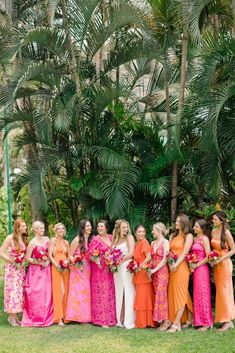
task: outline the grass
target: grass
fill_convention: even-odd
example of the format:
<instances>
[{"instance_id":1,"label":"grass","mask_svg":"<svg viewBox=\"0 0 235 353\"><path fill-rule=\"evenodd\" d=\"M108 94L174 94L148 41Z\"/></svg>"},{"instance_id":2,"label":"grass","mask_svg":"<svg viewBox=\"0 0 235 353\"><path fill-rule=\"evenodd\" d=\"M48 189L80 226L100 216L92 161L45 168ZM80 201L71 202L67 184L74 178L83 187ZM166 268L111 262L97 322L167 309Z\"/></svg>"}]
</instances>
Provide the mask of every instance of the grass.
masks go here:
<instances>
[{"instance_id":1,"label":"grass","mask_svg":"<svg viewBox=\"0 0 235 353\"><path fill-rule=\"evenodd\" d=\"M235 353L235 330L231 330L225 333L219 333L214 330L210 330L206 332L198 332L194 329L189 329L175 334L163 333L159 333L154 329L140 329L126 330L118 328L113 328L105 329L89 325L69 324L65 327L59 327L55 325L48 328L30 328L10 327L7 322L7 316L3 311L3 270L0 268L0 337L0 353L10 353L14 352L33 353L108 353L205 353Z\"/></svg>"}]
</instances>

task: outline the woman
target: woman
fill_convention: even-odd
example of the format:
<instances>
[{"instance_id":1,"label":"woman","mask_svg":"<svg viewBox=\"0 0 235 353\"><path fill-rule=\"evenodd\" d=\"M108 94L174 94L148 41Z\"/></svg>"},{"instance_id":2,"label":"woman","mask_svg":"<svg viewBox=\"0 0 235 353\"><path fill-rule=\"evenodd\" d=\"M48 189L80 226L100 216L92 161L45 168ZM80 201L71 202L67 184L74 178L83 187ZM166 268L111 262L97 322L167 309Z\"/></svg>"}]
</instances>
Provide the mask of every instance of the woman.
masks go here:
<instances>
[{"instance_id":1,"label":"woman","mask_svg":"<svg viewBox=\"0 0 235 353\"><path fill-rule=\"evenodd\" d=\"M152 276L155 299L154 304L153 316L153 320L157 322L161 322L161 326L157 329L160 331L164 331L168 329L170 325L168 313L168 301L167 294L169 278L169 272L166 257L169 252L169 242L165 237L167 232L166 227L163 223L160 222L153 225L152 233L155 240L151 244L152 270L151 269Z\"/></svg>"},{"instance_id":2,"label":"woman","mask_svg":"<svg viewBox=\"0 0 235 353\"><path fill-rule=\"evenodd\" d=\"M116 325L115 300L115 294L113 274L110 272L108 267L105 262L104 257L104 253L110 249L112 240L112 235L107 234L107 222L102 220L98 223L97 227L98 235L93 238L90 244L88 252L90 257L93 261L91 263L91 312L92 324L99 325L105 328ZM100 253L100 257L96 257L95 261L93 254L97 249Z\"/></svg>"},{"instance_id":3,"label":"woman","mask_svg":"<svg viewBox=\"0 0 235 353\"><path fill-rule=\"evenodd\" d=\"M92 237L91 234L92 227L90 222L87 220L83 220L79 222L78 235L74 239L71 244L69 250L70 259L73 264L77 256L83 256L82 264L80 268L75 265L71 268L69 284L69 291L67 307L66 319L72 321L83 323L91 322L91 290L90 285L91 269L90 260L86 258L87 254L87 250Z\"/></svg>"},{"instance_id":4,"label":"woman","mask_svg":"<svg viewBox=\"0 0 235 353\"><path fill-rule=\"evenodd\" d=\"M61 223L59 223L54 226L55 237L50 240L49 245L49 258L52 264L52 292L53 296L54 318L54 322L61 326L64 326L66 311L68 292L69 274L69 270L63 271L59 264L60 260L65 260L68 256L68 251L69 245L67 241L63 239L66 234L66 227Z\"/></svg>"},{"instance_id":5,"label":"woman","mask_svg":"<svg viewBox=\"0 0 235 353\"><path fill-rule=\"evenodd\" d=\"M145 269L147 264L150 262L151 258L151 253L150 255L151 248L146 238L146 232L145 228L141 225L137 225L134 230L134 232L137 242L133 255L134 259L137 263L140 270L134 274L133 282L135 286L135 291L136 291L134 307L136 315L135 324L135 328L155 327L152 316L153 312L154 304L154 296L152 282L151 278Z\"/></svg>"},{"instance_id":6,"label":"woman","mask_svg":"<svg viewBox=\"0 0 235 353\"><path fill-rule=\"evenodd\" d=\"M48 252L49 238L44 235L45 231L45 227L43 223L39 221L35 221L32 226L32 229L35 235L33 239L30 242L27 248L26 257L29 263L28 271L26 276L25 295L25 304L21 326L25 326L32 327L30 326L44 327L52 325L54 321L53 311L51 269L50 262L48 258Z\"/></svg>"},{"instance_id":7,"label":"woman","mask_svg":"<svg viewBox=\"0 0 235 353\"><path fill-rule=\"evenodd\" d=\"M191 229L188 216L182 214L177 217L175 225L176 231L170 238L170 251L174 253L178 257L175 263L174 263L169 266L170 270L170 278L168 288L169 318L172 324L168 332L174 333L181 330L181 322L185 323L184 328L191 326L193 322L193 309L191 299L188 290L190 272L185 258L190 250L193 243L193 235L190 233Z\"/></svg>"},{"instance_id":8,"label":"woman","mask_svg":"<svg viewBox=\"0 0 235 353\"><path fill-rule=\"evenodd\" d=\"M210 251L210 243L208 235L208 225L205 219L198 219L194 226L194 232L196 235L192 247L192 252L196 255L197 259L197 263L191 263L190 266L193 272L193 288L194 310L194 326L197 327L201 326L200 331L204 331L213 326L212 312L211 303L211 299L210 278L209 269L207 264L208 260L208 255Z\"/></svg>"},{"instance_id":9,"label":"woman","mask_svg":"<svg viewBox=\"0 0 235 353\"><path fill-rule=\"evenodd\" d=\"M227 223L227 217L226 213L222 211L217 211L213 216L213 220L214 228L212 231L211 248L219 252L219 258L215 261L212 262L214 270L214 276L216 289L215 312L215 322L223 323L223 324L219 331L225 331L230 329L234 327L232 321L235 317L235 309L233 292L232 273L233 269L232 262L230 258L235 252L235 246L233 238L228 228Z\"/></svg>"},{"instance_id":10,"label":"woman","mask_svg":"<svg viewBox=\"0 0 235 353\"><path fill-rule=\"evenodd\" d=\"M6 261L5 270L4 300L4 311L8 313L8 321L11 326L20 326L20 321L17 314L23 312L24 298L23 294L24 290L24 282L25 276L24 259L27 243L27 227L25 221L18 219L14 222L13 229L13 234L7 236L2 245L0 249L0 258ZM17 263L17 258L22 258L23 263ZM8 251L8 255L4 254L7 249Z\"/></svg>"},{"instance_id":11,"label":"woman","mask_svg":"<svg viewBox=\"0 0 235 353\"><path fill-rule=\"evenodd\" d=\"M130 233L130 227L128 222L124 220L119 220L115 222L115 227L113 233L113 238L112 245L121 250L124 257L122 264L118 266L118 272L114 273L114 277L116 300L116 307L117 327L124 327L127 329L131 329L135 327L135 318L134 305L135 291L133 283L133 275L127 271L127 267L129 263L133 256L135 244L134 237Z\"/></svg>"}]
</instances>

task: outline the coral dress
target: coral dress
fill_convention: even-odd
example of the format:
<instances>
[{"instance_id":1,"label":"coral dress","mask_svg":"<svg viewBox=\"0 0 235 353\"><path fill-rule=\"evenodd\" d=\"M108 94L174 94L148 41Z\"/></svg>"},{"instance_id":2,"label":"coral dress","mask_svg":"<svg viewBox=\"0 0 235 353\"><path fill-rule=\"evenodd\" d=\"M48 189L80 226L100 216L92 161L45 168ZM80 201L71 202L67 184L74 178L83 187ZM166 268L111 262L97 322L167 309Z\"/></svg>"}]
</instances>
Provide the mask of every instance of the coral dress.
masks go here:
<instances>
[{"instance_id":1,"label":"coral dress","mask_svg":"<svg viewBox=\"0 0 235 353\"><path fill-rule=\"evenodd\" d=\"M115 293L113 273L111 273L108 267L105 263L103 254L111 248L102 240L102 238L98 235L91 240L88 251L90 254L93 250L98 249L100 250L102 255L100 263L101 265L101 269L95 262L91 261L91 311L92 323L97 325L104 326L112 326L116 325L116 316ZM110 243L112 240L112 235L109 235Z\"/></svg>"},{"instance_id":2,"label":"coral dress","mask_svg":"<svg viewBox=\"0 0 235 353\"><path fill-rule=\"evenodd\" d=\"M4 296L4 311L8 313L19 313L23 311L24 301L24 290L25 274L25 270L24 266L17 268L14 264L6 263L5 268L5 273ZM10 239L9 252L9 257L15 257L19 252L16 252L13 237ZM19 245L20 247L20 252L24 252L26 251L25 245L22 240Z\"/></svg>"},{"instance_id":3,"label":"coral dress","mask_svg":"<svg viewBox=\"0 0 235 353\"><path fill-rule=\"evenodd\" d=\"M70 273L69 288L69 293L68 298L66 318L67 320L85 323L91 322L91 288L90 284L91 272L91 267L90 260L84 259L84 265L81 269L75 266L73 266ZM78 246L75 252L74 257L80 254L80 249ZM87 240L85 243L85 247L87 250Z\"/></svg>"},{"instance_id":4,"label":"coral dress","mask_svg":"<svg viewBox=\"0 0 235 353\"><path fill-rule=\"evenodd\" d=\"M43 327L52 325L54 321L53 310L52 289L51 266L49 265L45 268L40 265L30 264L28 270L26 277L25 294L25 304L21 326L26 326L30 327L33 326ZM36 250L42 250L48 253L48 243L44 246L36 245L32 253L32 258L34 258Z\"/></svg>"},{"instance_id":5,"label":"coral dress","mask_svg":"<svg viewBox=\"0 0 235 353\"><path fill-rule=\"evenodd\" d=\"M232 262L230 258L229 258L214 266L214 277L216 289L215 312L215 322L222 322L220 323L228 322L235 319L235 308L234 301L233 286L232 277L233 267ZM220 256L224 256L228 251L228 247L226 245L226 249L221 249L220 243L220 239L211 239L211 247L220 253Z\"/></svg>"},{"instance_id":6,"label":"coral dress","mask_svg":"<svg viewBox=\"0 0 235 353\"><path fill-rule=\"evenodd\" d=\"M144 328L150 326L155 327L153 320L154 296L152 281L148 276L147 272L143 268L142 270L134 274L133 282L135 286L136 294L135 298L134 307L136 313L135 328ZM150 245L146 239L141 239L138 243L135 248L133 256L136 261L139 265L144 261L146 257L145 253L150 253L151 249Z\"/></svg>"},{"instance_id":7,"label":"coral dress","mask_svg":"<svg viewBox=\"0 0 235 353\"><path fill-rule=\"evenodd\" d=\"M193 273L193 288L194 310L194 326L208 326L212 328L213 324L211 300L210 277L208 265L204 264L196 268ZM198 263L199 262L205 259L206 255L205 249L203 243L203 238L199 238L194 241L192 248L192 252L196 254Z\"/></svg>"},{"instance_id":8,"label":"coral dress","mask_svg":"<svg viewBox=\"0 0 235 353\"><path fill-rule=\"evenodd\" d=\"M62 319L65 321L67 301L68 294L69 274L69 269L65 272L59 272L52 264L52 291L53 295L54 317L54 323L59 323ZM55 238L55 247L53 256L55 260L58 264L60 260L65 260L68 256L68 245L63 238Z\"/></svg>"},{"instance_id":9,"label":"coral dress","mask_svg":"<svg viewBox=\"0 0 235 353\"><path fill-rule=\"evenodd\" d=\"M122 314L122 309L124 309L124 321L123 323L125 328L130 329L135 328L135 315L134 306L135 292L135 288L133 284L133 274L127 271L127 267L131 260L127 260L122 263L118 266L118 272L114 273L114 278L116 298L116 309L117 323L120 327L122 324L121 320ZM122 250L122 255L126 256L129 252L127 243L125 240L124 242L115 246L118 249Z\"/></svg>"},{"instance_id":10,"label":"coral dress","mask_svg":"<svg viewBox=\"0 0 235 353\"><path fill-rule=\"evenodd\" d=\"M168 301L167 294L169 278L169 269L166 263L159 271L155 272L152 276L153 284L155 299L153 314L153 320L158 322L168 320ZM155 244L153 243L151 247L151 251L152 261L155 267L161 262L164 256L164 250L163 241L155 251Z\"/></svg>"},{"instance_id":11,"label":"coral dress","mask_svg":"<svg viewBox=\"0 0 235 353\"><path fill-rule=\"evenodd\" d=\"M176 317L176 315L179 309L185 308L184 312L182 316L181 321L183 323L187 321L187 314L186 307L193 313L193 308L192 303L188 289L190 273L187 262L183 261L178 267L175 272L170 272L170 278L168 288L168 296L169 316L169 320L173 323ZM178 235L170 241L170 249L173 253L179 257L183 252L185 240L183 235Z\"/></svg>"}]
</instances>

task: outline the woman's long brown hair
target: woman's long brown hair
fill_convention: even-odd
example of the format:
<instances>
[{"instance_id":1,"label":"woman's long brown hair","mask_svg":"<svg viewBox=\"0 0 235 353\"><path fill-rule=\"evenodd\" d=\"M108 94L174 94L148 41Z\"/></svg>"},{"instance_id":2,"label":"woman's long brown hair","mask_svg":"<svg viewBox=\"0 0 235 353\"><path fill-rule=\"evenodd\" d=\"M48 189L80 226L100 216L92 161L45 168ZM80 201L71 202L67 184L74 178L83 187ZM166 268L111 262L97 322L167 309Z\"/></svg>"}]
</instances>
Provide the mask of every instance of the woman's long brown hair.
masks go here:
<instances>
[{"instance_id":1,"label":"woman's long brown hair","mask_svg":"<svg viewBox=\"0 0 235 353\"><path fill-rule=\"evenodd\" d=\"M222 224L221 237L221 244L220 242L221 249L225 249L226 247L226 230L229 229L227 222L227 216L225 212L221 211L217 211L217 212L213 214L218 217L220 220Z\"/></svg>"},{"instance_id":2,"label":"woman's long brown hair","mask_svg":"<svg viewBox=\"0 0 235 353\"><path fill-rule=\"evenodd\" d=\"M20 232L19 234L19 229L22 223L27 223L24 220L20 219L16 219L13 226L13 238L15 249L16 251L20 251L20 245L19 238ZM26 232L22 234L21 233L22 240L27 248L28 242L28 234L26 229Z\"/></svg>"},{"instance_id":3,"label":"woman's long brown hair","mask_svg":"<svg viewBox=\"0 0 235 353\"><path fill-rule=\"evenodd\" d=\"M179 214L177 218L179 218L179 221L181 228L182 231L185 236L190 233L192 233L192 229L189 218L188 216L184 214ZM177 230L173 233L172 238L172 239L178 235L179 234L179 230Z\"/></svg>"},{"instance_id":4,"label":"woman's long brown hair","mask_svg":"<svg viewBox=\"0 0 235 353\"><path fill-rule=\"evenodd\" d=\"M79 246L81 254L86 252L85 243L85 236L84 236L86 224L87 222L91 223L90 222L89 220L81 220L79 224L78 231ZM88 238L88 246L92 238L92 234L90 234Z\"/></svg>"}]
</instances>

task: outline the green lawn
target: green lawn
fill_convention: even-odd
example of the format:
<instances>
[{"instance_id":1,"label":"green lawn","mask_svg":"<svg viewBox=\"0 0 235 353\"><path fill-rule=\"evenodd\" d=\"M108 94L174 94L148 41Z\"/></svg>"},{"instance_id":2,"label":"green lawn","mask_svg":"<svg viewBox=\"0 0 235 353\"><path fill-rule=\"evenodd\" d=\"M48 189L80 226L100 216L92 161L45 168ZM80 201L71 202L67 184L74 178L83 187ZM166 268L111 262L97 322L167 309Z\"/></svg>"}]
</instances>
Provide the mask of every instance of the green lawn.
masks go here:
<instances>
[{"instance_id":1,"label":"green lawn","mask_svg":"<svg viewBox=\"0 0 235 353\"><path fill-rule=\"evenodd\" d=\"M69 353L118 353L122 352L131 353L198 353L235 353L235 329L225 333L219 333L214 330L203 332L198 332L192 328L176 334L160 333L153 329L143 329L125 330L118 328L114 328L104 329L90 325L86 325L70 324L64 327L53 326L49 328L27 328L9 327L6 314L3 311L3 273L0 268L0 304L1 308L0 315L0 353L11 353L16 352L29 353L60 353L64 352Z\"/></svg>"}]
</instances>

